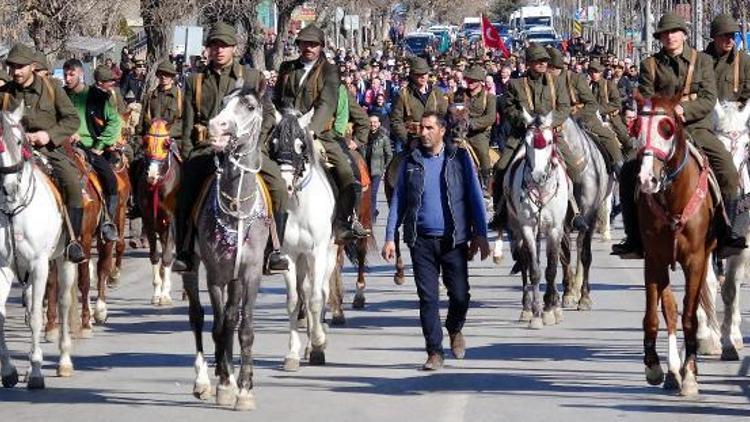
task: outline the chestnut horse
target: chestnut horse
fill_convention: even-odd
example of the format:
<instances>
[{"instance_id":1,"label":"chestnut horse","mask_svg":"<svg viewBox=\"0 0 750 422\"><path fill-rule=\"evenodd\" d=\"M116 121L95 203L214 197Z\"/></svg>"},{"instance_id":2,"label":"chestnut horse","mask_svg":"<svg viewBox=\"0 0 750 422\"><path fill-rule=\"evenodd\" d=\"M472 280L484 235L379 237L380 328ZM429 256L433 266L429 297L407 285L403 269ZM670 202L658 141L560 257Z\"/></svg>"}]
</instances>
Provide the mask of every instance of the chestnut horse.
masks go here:
<instances>
[{"instance_id":1,"label":"chestnut horse","mask_svg":"<svg viewBox=\"0 0 750 422\"><path fill-rule=\"evenodd\" d=\"M657 98L645 99L637 95L639 115L638 154L640 165L637 207L645 259L645 272L646 310L643 322L645 355L644 360L647 383L653 385L664 383L664 389L679 390L682 396L696 396L699 391L697 380L697 309L700 304L705 309L712 327L718 325L705 280L711 268L710 255L716 246L716 238L711 226L715 204L709 189L710 170L707 159L703 156L699 159L690 150L687 140L688 134L674 113L674 107L679 104L679 98ZM685 345L685 359L682 363L677 344L677 326L678 306L670 285L669 268L673 269L678 261L682 269L686 282L682 314L682 323ZM668 374L665 378L656 349L656 340L659 327L658 306L660 302L667 326L668 338Z\"/></svg>"},{"instance_id":2,"label":"chestnut horse","mask_svg":"<svg viewBox=\"0 0 750 422\"><path fill-rule=\"evenodd\" d=\"M136 199L141 211L144 232L148 238L151 263L153 267L153 276L152 283L154 289L151 304L165 306L171 304L171 269L175 244L172 230L177 194L179 187L181 163L179 156L175 149L176 145L169 136L169 129L165 120L156 119L151 122L147 135L143 137L144 159L144 168L139 173L137 184ZM160 243L160 252L156 243Z\"/></svg>"}]
</instances>

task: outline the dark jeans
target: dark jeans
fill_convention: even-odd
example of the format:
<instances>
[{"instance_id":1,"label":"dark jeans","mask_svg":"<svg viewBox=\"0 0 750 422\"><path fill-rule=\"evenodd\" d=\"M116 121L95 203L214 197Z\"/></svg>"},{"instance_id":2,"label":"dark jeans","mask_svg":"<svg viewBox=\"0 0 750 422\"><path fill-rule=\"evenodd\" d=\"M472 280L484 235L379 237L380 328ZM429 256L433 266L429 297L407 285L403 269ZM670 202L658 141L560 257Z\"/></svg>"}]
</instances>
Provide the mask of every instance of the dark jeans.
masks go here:
<instances>
[{"instance_id":1,"label":"dark jeans","mask_svg":"<svg viewBox=\"0 0 750 422\"><path fill-rule=\"evenodd\" d=\"M382 177L382 175L370 175L371 181L370 187L371 199L371 218L373 227L377 218L377 199L379 187Z\"/></svg>"},{"instance_id":2,"label":"dark jeans","mask_svg":"<svg viewBox=\"0 0 750 422\"><path fill-rule=\"evenodd\" d=\"M450 242L443 239L418 235L411 252L414 275L420 306L420 319L428 353L436 353L443 354L442 342L443 338L439 309L439 277L442 270L443 282L448 292L449 300L449 306L445 326L450 334L461 331L465 321L470 299L468 279L468 247L466 243L453 247Z\"/></svg>"},{"instance_id":3,"label":"dark jeans","mask_svg":"<svg viewBox=\"0 0 750 422\"><path fill-rule=\"evenodd\" d=\"M106 153L96 154L90 150L86 149L85 151L87 159L91 166L97 174L101 182L104 193L107 198L118 195L117 184L117 179L111 164L106 157Z\"/></svg>"}]
</instances>

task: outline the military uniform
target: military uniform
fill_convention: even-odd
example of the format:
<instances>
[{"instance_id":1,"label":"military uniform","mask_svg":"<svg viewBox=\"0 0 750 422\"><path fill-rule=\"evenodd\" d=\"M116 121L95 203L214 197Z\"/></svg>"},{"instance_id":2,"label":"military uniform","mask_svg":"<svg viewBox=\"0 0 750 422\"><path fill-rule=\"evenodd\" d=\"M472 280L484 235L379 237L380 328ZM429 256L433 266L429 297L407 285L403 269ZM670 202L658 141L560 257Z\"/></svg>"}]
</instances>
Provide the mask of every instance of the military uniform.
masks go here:
<instances>
[{"instance_id":1,"label":"military uniform","mask_svg":"<svg viewBox=\"0 0 750 422\"><path fill-rule=\"evenodd\" d=\"M713 41L705 48L705 53L712 57L717 83L717 97L720 102L727 101L745 103L750 99L750 57L746 52L738 51L736 47L721 56ZM736 21L729 15L718 15L711 24L711 37L722 34L739 32L740 28Z\"/></svg>"},{"instance_id":2,"label":"military uniform","mask_svg":"<svg viewBox=\"0 0 750 422\"><path fill-rule=\"evenodd\" d=\"M22 124L27 133L46 131L50 140L48 144L37 149L45 155L52 170L52 175L60 187L68 209L68 213L76 238L80 237L83 214L83 199L80 181L82 176L73 162L63 150L63 144L79 129L80 121L77 112L62 87L40 76L34 75L31 85L24 87L12 81L0 88L0 100L3 110L13 110L23 102L25 108ZM6 61L21 66L31 64L34 60L34 53L30 48L19 44L12 48ZM75 254L68 248L69 259L76 261L85 259L79 246ZM71 242L77 244L76 239L71 239Z\"/></svg>"},{"instance_id":3,"label":"military uniform","mask_svg":"<svg viewBox=\"0 0 750 422\"><path fill-rule=\"evenodd\" d=\"M496 100L495 95L491 94L483 88L476 94L467 90L467 105L469 113L469 124L467 140L474 150L478 158L482 183L485 187L488 186L491 169L491 165L489 155L490 134L496 118ZM473 66L465 73L465 78L477 81L485 82L486 72L478 66Z\"/></svg>"},{"instance_id":4,"label":"military uniform","mask_svg":"<svg viewBox=\"0 0 750 422\"><path fill-rule=\"evenodd\" d=\"M598 104L598 110L602 118L607 118L620 143L627 146L630 142L630 137L626 128L620 116L621 110L621 99L619 90L615 82L601 77L597 82L591 81L591 90ZM603 72L603 68L598 62L594 62L589 65L589 70L595 69L599 72ZM621 159L619 144L616 149L612 146L607 150L611 154L615 153L620 161Z\"/></svg>"}]
</instances>

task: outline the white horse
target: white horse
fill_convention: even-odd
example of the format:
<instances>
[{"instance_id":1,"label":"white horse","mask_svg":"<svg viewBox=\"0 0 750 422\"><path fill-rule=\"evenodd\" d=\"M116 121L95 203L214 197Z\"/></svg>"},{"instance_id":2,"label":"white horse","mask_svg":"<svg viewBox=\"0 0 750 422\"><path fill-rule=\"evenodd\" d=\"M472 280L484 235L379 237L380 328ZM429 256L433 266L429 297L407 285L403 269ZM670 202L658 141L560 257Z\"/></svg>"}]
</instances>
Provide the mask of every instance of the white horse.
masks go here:
<instances>
[{"instance_id":1,"label":"white horse","mask_svg":"<svg viewBox=\"0 0 750 422\"><path fill-rule=\"evenodd\" d=\"M56 260L59 284L58 295L58 312L60 323L58 376L65 377L72 376L74 368L71 358L71 337L69 331L69 312L72 300L71 292L76 278L76 265L63 259L66 240L63 228L63 217L47 178L29 159L31 146L27 144L25 134L21 124L24 107L22 103L14 112L2 112L2 131L0 135L0 176L3 180L0 195L0 359L3 387L14 387L18 381L18 373L10 358L5 339L4 327L6 316L5 306L13 280L30 283L24 288L30 299L27 304L32 343L30 355L31 367L26 386L30 389L42 389L45 385L41 369L43 354L40 344L43 326L43 300L49 272L50 260Z\"/></svg>"},{"instance_id":2,"label":"white horse","mask_svg":"<svg viewBox=\"0 0 750 422\"><path fill-rule=\"evenodd\" d=\"M699 352L706 354L718 354L720 349L722 360L739 360L737 349L743 348L743 337L740 331L741 321L739 298L739 289L750 273L750 249L745 249L743 252L727 259L725 282L721 286L721 294L724 304L724 316L720 334L715 328L708 327L704 310L699 307L698 314L699 326L698 330ZM735 102L716 103L712 114L715 132L732 156L739 175L741 195L746 196L750 194L750 176L748 172L748 146L750 142L748 123L750 119L750 103L741 109ZM719 282L710 270L707 279L712 300L715 301ZM746 208L737 218L735 223L749 228L750 214ZM746 229L746 237L750 237L750 228Z\"/></svg>"},{"instance_id":3,"label":"white horse","mask_svg":"<svg viewBox=\"0 0 750 422\"><path fill-rule=\"evenodd\" d=\"M312 117L313 110L302 116L293 111L285 111L284 115L277 115L277 124L271 136L270 157L280 164L281 174L285 181L289 195L288 210L289 214L282 249L289 258L290 266L285 275L287 290L287 308L290 326L289 349L284 361L284 370L295 371L299 369L301 344L298 328L298 315L301 307L300 294L303 299L307 316L308 342L305 354L309 353L309 365L325 365L326 334L323 322L324 307L328 299L330 278L335 267L337 250L333 239L332 226L335 204L335 196L322 164L321 157L306 129Z\"/></svg>"},{"instance_id":4,"label":"white horse","mask_svg":"<svg viewBox=\"0 0 750 422\"><path fill-rule=\"evenodd\" d=\"M528 322L531 329L541 329L543 325L559 323L563 317L560 296L556 289L555 281L568 204L569 188L568 179L561 159L557 154L551 125L552 115L532 117L524 109L524 117L529 128L525 136L525 143L516 155L524 158L514 160L504 178L504 191L507 195L508 223L512 239L511 247L521 264L523 283L523 310L519 319L523 322ZM545 292L543 309L539 296L541 238L546 236L546 247L547 263L545 274L547 288ZM503 241L499 240L495 248L500 248Z\"/></svg>"}]
</instances>

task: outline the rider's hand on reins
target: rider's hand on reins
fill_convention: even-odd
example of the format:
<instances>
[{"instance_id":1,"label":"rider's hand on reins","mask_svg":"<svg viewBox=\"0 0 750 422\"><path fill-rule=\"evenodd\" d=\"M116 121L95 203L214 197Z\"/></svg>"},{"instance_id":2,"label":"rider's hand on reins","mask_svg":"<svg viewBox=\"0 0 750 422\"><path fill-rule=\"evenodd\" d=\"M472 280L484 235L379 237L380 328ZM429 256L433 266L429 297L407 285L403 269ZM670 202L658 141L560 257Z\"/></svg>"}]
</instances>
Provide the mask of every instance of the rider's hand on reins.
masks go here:
<instances>
[{"instance_id":1,"label":"rider's hand on reins","mask_svg":"<svg viewBox=\"0 0 750 422\"><path fill-rule=\"evenodd\" d=\"M684 108L680 105L679 104L675 106L674 111L675 114L683 123L687 121L686 120L684 114Z\"/></svg>"},{"instance_id":2,"label":"rider's hand on reins","mask_svg":"<svg viewBox=\"0 0 750 422\"><path fill-rule=\"evenodd\" d=\"M35 146L44 146L50 142L49 134L45 131L39 131L35 132L26 134L28 141Z\"/></svg>"}]
</instances>

